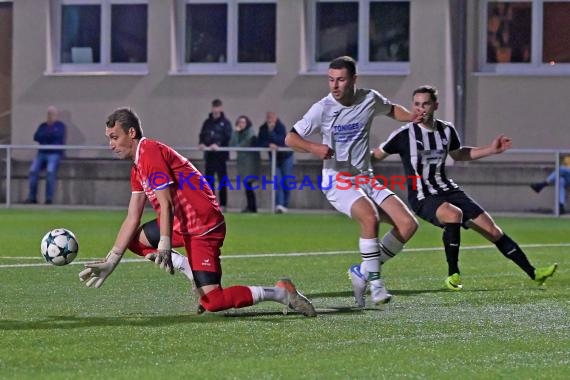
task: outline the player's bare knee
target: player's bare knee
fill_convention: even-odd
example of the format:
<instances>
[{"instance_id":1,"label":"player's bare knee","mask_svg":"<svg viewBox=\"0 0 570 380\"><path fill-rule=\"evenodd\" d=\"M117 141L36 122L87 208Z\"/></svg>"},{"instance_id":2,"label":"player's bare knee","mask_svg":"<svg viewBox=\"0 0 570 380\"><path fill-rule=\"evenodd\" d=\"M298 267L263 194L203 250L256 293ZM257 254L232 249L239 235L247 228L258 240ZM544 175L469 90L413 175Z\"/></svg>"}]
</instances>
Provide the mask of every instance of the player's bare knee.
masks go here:
<instances>
[{"instance_id":1,"label":"player's bare knee","mask_svg":"<svg viewBox=\"0 0 570 380\"><path fill-rule=\"evenodd\" d=\"M504 233L497 225L493 225L488 232L488 234L490 238L489 240L493 242L495 242L500 239L503 235Z\"/></svg>"},{"instance_id":2,"label":"player's bare knee","mask_svg":"<svg viewBox=\"0 0 570 380\"><path fill-rule=\"evenodd\" d=\"M419 226L419 224L416 218L412 217L405 219L398 223L398 226L397 226L399 233L404 240L407 241L414 235L417 230Z\"/></svg>"},{"instance_id":3,"label":"player's bare knee","mask_svg":"<svg viewBox=\"0 0 570 380\"><path fill-rule=\"evenodd\" d=\"M436 214L437 219L443 224L454 223L461 223L463 218L463 211L459 208L455 206L448 203L444 203L437 209Z\"/></svg>"},{"instance_id":4,"label":"player's bare knee","mask_svg":"<svg viewBox=\"0 0 570 380\"><path fill-rule=\"evenodd\" d=\"M460 209L455 209L453 213L452 212L454 223L461 223L461 222L463 218L463 211Z\"/></svg>"},{"instance_id":5,"label":"player's bare knee","mask_svg":"<svg viewBox=\"0 0 570 380\"><path fill-rule=\"evenodd\" d=\"M358 222L363 230L376 229L379 223L379 216L372 208L368 209L360 208L362 209L354 210L353 209L352 218Z\"/></svg>"},{"instance_id":6,"label":"player's bare knee","mask_svg":"<svg viewBox=\"0 0 570 380\"><path fill-rule=\"evenodd\" d=\"M362 217L361 220L361 224L371 227L377 227L379 223L379 220L377 214L373 213L369 213Z\"/></svg>"}]
</instances>

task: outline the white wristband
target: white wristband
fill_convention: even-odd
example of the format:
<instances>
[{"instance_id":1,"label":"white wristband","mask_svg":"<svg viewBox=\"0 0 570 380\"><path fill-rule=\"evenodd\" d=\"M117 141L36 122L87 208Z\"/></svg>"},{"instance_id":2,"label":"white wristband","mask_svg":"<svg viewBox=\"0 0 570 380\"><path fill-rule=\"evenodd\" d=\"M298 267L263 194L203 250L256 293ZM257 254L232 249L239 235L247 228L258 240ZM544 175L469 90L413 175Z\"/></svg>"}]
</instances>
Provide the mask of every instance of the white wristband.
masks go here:
<instances>
[{"instance_id":1,"label":"white wristband","mask_svg":"<svg viewBox=\"0 0 570 380\"><path fill-rule=\"evenodd\" d=\"M163 250L170 251L171 249L171 238L168 236L160 236L160 239L158 245L158 250Z\"/></svg>"}]
</instances>

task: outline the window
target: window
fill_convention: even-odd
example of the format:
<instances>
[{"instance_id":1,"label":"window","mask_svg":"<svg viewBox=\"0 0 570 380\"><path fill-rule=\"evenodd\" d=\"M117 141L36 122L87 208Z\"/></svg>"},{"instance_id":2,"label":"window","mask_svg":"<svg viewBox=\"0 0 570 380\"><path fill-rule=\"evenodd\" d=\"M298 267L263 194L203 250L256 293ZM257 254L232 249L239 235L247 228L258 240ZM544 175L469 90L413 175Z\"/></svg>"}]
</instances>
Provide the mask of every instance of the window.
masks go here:
<instances>
[{"instance_id":1,"label":"window","mask_svg":"<svg viewBox=\"0 0 570 380\"><path fill-rule=\"evenodd\" d=\"M274 0L181 0L177 10L179 37L178 71L192 73L234 73L238 72L266 73L275 71L276 53L276 4Z\"/></svg>"},{"instance_id":2,"label":"window","mask_svg":"<svg viewBox=\"0 0 570 380\"><path fill-rule=\"evenodd\" d=\"M61 38L60 63L100 63L100 50L101 10L99 5L62 5L61 10Z\"/></svg>"},{"instance_id":3,"label":"window","mask_svg":"<svg viewBox=\"0 0 570 380\"><path fill-rule=\"evenodd\" d=\"M147 68L147 54L148 6L145 0L59 0L53 2L52 15L52 71L57 72L145 72Z\"/></svg>"},{"instance_id":4,"label":"window","mask_svg":"<svg viewBox=\"0 0 570 380\"><path fill-rule=\"evenodd\" d=\"M111 63L147 63L147 4L111 4Z\"/></svg>"},{"instance_id":5,"label":"window","mask_svg":"<svg viewBox=\"0 0 570 380\"><path fill-rule=\"evenodd\" d=\"M551 64L570 63L570 2L560 2L546 1L543 6L543 19L542 54L542 63Z\"/></svg>"},{"instance_id":6,"label":"window","mask_svg":"<svg viewBox=\"0 0 570 380\"><path fill-rule=\"evenodd\" d=\"M480 10L482 30L480 48L480 66L482 71L487 72L522 74L545 73L570 73L570 0L528 0L526 1L482 1Z\"/></svg>"},{"instance_id":7,"label":"window","mask_svg":"<svg viewBox=\"0 0 570 380\"><path fill-rule=\"evenodd\" d=\"M350 55L358 61L360 72L375 72L404 74L409 72L410 8L410 1L374 0L307 0L307 30L309 34L307 49L307 55L309 59L309 70L314 71L325 70L328 66L329 61L341 55Z\"/></svg>"},{"instance_id":8,"label":"window","mask_svg":"<svg viewBox=\"0 0 570 380\"><path fill-rule=\"evenodd\" d=\"M409 44L410 34L409 19L410 11L409 2L370 2L370 23L369 62L409 62Z\"/></svg>"}]
</instances>

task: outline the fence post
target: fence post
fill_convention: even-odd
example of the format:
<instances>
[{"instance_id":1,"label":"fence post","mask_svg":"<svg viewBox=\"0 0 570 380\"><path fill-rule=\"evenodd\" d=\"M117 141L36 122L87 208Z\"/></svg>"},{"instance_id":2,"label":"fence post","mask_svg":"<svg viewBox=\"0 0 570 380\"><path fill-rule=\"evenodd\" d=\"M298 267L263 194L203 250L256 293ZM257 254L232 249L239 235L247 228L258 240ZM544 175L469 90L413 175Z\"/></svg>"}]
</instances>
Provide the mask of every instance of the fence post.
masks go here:
<instances>
[{"instance_id":1,"label":"fence post","mask_svg":"<svg viewBox=\"0 0 570 380\"><path fill-rule=\"evenodd\" d=\"M559 189L560 181L560 152L556 151L554 155L555 157L555 188L554 195L555 193L554 200L554 215L558 217L559 215L560 217L560 204L559 200L560 196L560 187Z\"/></svg>"},{"instance_id":2,"label":"fence post","mask_svg":"<svg viewBox=\"0 0 570 380\"><path fill-rule=\"evenodd\" d=\"M277 150L272 150L271 159L271 173L272 179L276 180L276 164ZM276 190L276 186L280 186L280 184L279 183L275 184L275 182L272 187L271 196L271 212L275 214Z\"/></svg>"},{"instance_id":3,"label":"fence post","mask_svg":"<svg viewBox=\"0 0 570 380\"><path fill-rule=\"evenodd\" d=\"M7 146L6 149L6 206L7 208L11 207L11 181L12 177L11 168L11 146Z\"/></svg>"}]
</instances>

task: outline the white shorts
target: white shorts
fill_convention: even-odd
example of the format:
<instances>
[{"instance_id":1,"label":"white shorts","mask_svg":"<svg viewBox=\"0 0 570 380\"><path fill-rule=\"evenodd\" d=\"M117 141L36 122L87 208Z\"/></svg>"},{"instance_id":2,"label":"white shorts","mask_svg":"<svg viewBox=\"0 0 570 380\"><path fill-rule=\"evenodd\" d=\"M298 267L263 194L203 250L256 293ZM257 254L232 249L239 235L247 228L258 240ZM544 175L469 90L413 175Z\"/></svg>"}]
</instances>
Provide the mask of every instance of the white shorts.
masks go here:
<instances>
[{"instance_id":1,"label":"white shorts","mask_svg":"<svg viewBox=\"0 0 570 380\"><path fill-rule=\"evenodd\" d=\"M394 194L390 189L382 187L382 184L377 182L373 183L371 179L366 176L337 176L338 172L328 169L324 169L322 179L321 188L327 199L334 208L351 218L351 208L355 201L363 197L367 197L379 206L386 198Z\"/></svg>"}]
</instances>

